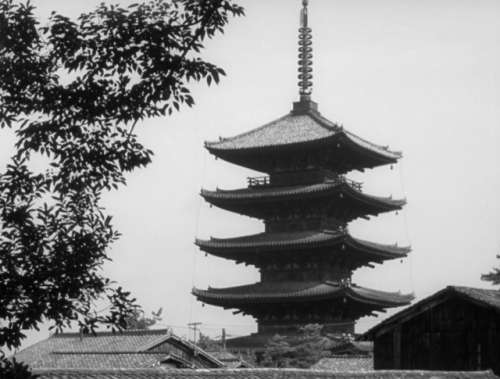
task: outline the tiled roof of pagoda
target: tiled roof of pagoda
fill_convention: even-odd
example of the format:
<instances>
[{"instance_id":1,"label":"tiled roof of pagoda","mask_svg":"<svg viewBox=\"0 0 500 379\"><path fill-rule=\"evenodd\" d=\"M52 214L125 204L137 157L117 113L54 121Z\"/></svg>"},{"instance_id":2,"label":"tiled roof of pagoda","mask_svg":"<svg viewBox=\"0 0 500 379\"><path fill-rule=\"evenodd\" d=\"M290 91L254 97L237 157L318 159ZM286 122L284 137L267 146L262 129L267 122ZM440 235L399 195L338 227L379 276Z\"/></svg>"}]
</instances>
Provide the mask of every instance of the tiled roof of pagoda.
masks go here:
<instances>
[{"instance_id":1,"label":"tiled roof of pagoda","mask_svg":"<svg viewBox=\"0 0 500 379\"><path fill-rule=\"evenodd\" d=\"M399 152L391 151L386 147L374 144L365 140L346 130L342 127L328 120L315 111L310 111L306 113L290 113L278 119L245 133L233 137L221 138L220 141L206 142L206 146L211 152L264 148L278 146L296 145L335 138L345 138L346 142L386 158L397 160L403 155Z\"/></svg>"},{"instance_id":2,"label":"tiled roof of pagoda","mask_svg":"<svg viewBox=\"0 0 500 379\"><path fill-rule=\"evenodd\" d=\"M282 246L283 247L289 248L293 245L298 247L316 245L328 245L340 243L344 243L362 250L367 250L371 253L387 255L397 258L404 256L411 251L411 247L399 247L396 245L387 245L375 243L353 238L345 232L337 232L321 230L315 231L307 231L276 233L263 233L234 238L223 239L213 238L206 240L197 239L195 243L203 249L211 250L218 249L232 249L236 255L239 251L252 250L259 248L261 252L265 250L272 250Z\"/></svg>"},{"instance_id":3,"label":"tiled roof of pagoda","mask_svg":"<svg viewBox=\"0 0 500 379\"><path fill-rule=\"evenodd\" d=\"M207 290L200 290L193 287L193 294L203 301L211 299L214 304L220 301L230 301L238 304L253 303L260 301L270 300L274 302L300 301L302 299L310 300L316 298L322 299L344 297L350 298L358 302L387 307L405 305L410 303L413 299L413 295L403 295L398 292L387 292L379 291L353 285L346 286L331 282L325 281L299 281L295 282L261 282L249 285L219 289L211 288Z\"/></svg>"},{"instance_id":4,"label":"tiled roof of pagoda","mask_svg":"<svg viewBox=\"0 0 500 379\"><path fill-rule=\"evenodd\" d=\"M253 199L264 200L268 198L284 197L301 195L310 196L311 194L328 193L333 190L337 191L341 190L348 194L381 203L385 205L400 207L406 204L406 199L392 199L392 196L388 197L381 197L365 194L353 188L345 182L339 181L328 181L324 183L300 186L260 187L254 187L232 190L225 190L219 189L212 191L202 189L201 194L208 201L211 199L243 200L248 199Z\"/></svg>"}]
</instances>

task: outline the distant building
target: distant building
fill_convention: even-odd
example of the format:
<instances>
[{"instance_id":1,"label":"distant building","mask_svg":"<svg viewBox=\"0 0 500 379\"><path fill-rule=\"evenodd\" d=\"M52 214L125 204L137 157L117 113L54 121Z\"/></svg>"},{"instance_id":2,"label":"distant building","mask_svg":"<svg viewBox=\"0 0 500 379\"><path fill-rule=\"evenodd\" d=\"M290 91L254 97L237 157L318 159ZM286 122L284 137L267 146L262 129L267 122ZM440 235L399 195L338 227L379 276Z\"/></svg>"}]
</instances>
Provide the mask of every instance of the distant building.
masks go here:
<instances>
[{"instance_id":1,"label":"distant building","mask_svg":"<svg viewBox=\"0 0 500 379\"><path fill-rule=\"evenodd\" d=\"M397 163L402 154L361 138L322 116L316 103L311 100L311 30L307 26L307 1L302 11L302 26L299 30L299 73L300 101L294 103L290 113L261 127L236 136L206 143L207 150L219 159L269 175L248 179L248 188L232 190L202 190L201 195L210 204L228 211L262 220L266 226L263 233L232 238L197 239L196 244L207 254L257 267L262 277L258 283L227 288L192 289L198 301L251 316L257 320L258 334L226 341L230 351L250 349L262 350L267 340L275 334L297 337L301 328L309 324L321 324L324 332L334 335L353 334L356 321L360 318L382 312L386 309L410 304L414 296L393 292L385 292L360 286L352 282L352 272L361 267L374 267L388 260L406 258L411 248L386 245L357 239L349 233L348 223L360 218L368 219L383 213L401 210L407 200L374 196L364 193L361 184L348 179L344 175L355 170L360 171Z\"/></svg>"},{"instance_id":2,"label":"distant building","mask_svg":"<svg viewBox=\"0 0 500 379\"><path fill-rule=\"evenodd\" d=\"M449 286L444 289L385 320L366 332L360 339L372 340L374 344L374 369L379 370L393 369L430 370L458 370L462 371L491 369L495 374L500 375L500 291L465 287Z\"/></svg>"},{"instance_id":3,"label":"distant building","mask_svg":"<svg viewBox=\"0 0 500 379\"><path fill-rule=\"evenodd\" d=\"M53 335L47 339L23 350L14 355L17 361L21 361L36 369L122 369L160 367L165 369L184 368L221 368L226 367L223 363L187 341L176 336L167 330L134 330L113 333L109 332L99 332L95 334L63 333Z\"/></svg>"}]
</instances>

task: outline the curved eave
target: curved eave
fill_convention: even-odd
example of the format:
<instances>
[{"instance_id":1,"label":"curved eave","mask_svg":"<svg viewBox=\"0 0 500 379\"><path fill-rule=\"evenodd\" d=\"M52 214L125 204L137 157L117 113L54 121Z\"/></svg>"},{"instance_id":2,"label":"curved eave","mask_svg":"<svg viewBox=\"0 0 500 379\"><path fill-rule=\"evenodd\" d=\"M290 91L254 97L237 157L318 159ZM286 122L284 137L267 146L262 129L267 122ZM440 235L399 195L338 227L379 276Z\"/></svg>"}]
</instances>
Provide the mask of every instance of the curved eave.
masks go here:
<instances>
[{"instance_id":1,"label":"curved eave","mask_svg":"<svg viewBox=\"0 0 500 379\"><path fill-rule=\"evenodd\" d=\"M292 303L308 301L321 301L347 298L359 303L381 308L396 307L410 304L413 299L413 295L403 295L399 293L391 293L373 290L357 286L343 287L339 286L335 283L325 282L330 288L321 291L297 292L281 293L283 292L269 293L224 293L224 290L230 291L234 288L201 290L193 288L192 293L199 300L212 305L238 308L246 305L268 303Z\"/></svg>"},{"instance_id":2,"label":"curved eave","mask_svg":"<svg viewBox=\"0 0 500 379\"><path fill-rule=\"evenodd\" d=\"M261 127L233 137L222 138L218 141L205 142L205 146L210 153L228 162L264 172L266 171L259 167L244 158L254 155L271 155L276 152L303 150L315 150L319 148L328 148L336 147L339 143L344 148L349 148L354 153L368 158L371 162L365 161L363 167L368 168L394 163L403 156L401 152L391 151L386 147L372 143L361 138L326 119L317 112L313 111L298 115L290 113Z\"/></svg>"},{"instance_id":3,"label":"curved eave","mask_svg":"<svg viewBox=\"0 0 500 379\"><path fill-rule=\"evenodd\" d=\"M323 231L318 231L313 238L307 236L301 239L299 234L306 234L301 232L291 233L264 233L244 237L225 239L211 238L211 240L196 239L195 243L201 250L214 255L229 259L242 260L244 255L257 255L263 253L279 252L283 250L299 250L305 248L311 248L332 247L343 244L347 245L347 249L352 249L366 254L373 255L378 259L383 260L403 258L411 251L411 247L399 247L396 245L385 245L362 240L356 239L346 233L341 232ZM262 241L262 236L267 236L271 238ZM298 234L300 238L295 238Z\"/></svg>"},{"instance_id":4,"label":"curved eave","mask_svg":"<svg viewBox=\"0 0 500 379\"><path fill-rule=\"evenodd\" d=\"M368 213L371 215L400 210L406 203L406 199L392 199L392 197L381 197L365 194L353 188L347 183L323 183L314 185L283 187L227 190L221 190L211 191L202 189L200 195L209 203L225 210L239 213L254 217L256 213L255 209L259 206L263 206L267 207L269 203L296 201L326 198L338 193L346 196L346 199L377 208Z\"/></svg>"}]
</instances>

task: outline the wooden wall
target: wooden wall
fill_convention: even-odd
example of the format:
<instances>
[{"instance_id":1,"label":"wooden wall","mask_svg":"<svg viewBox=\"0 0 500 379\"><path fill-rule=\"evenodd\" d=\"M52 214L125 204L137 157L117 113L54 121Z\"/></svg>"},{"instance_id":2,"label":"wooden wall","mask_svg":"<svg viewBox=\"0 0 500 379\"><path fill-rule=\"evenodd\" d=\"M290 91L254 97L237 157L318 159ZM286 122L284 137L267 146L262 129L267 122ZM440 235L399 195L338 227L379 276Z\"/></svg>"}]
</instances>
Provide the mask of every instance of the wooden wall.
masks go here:
<instances>
[{"instance_id":1,"label":"wooden wall","mask_svg":"<svg viewBox=\"0 0 500 379\"><path fill-rule=\"evenodd\" d=\"M374 366L375 370L388 369L444 370L453 371L464 371L492 369L496 375L500 375L500 314L493 310L482 307L458 298L451 298L433 307L390 330L374 340Z\"/></svg>"}]
</instances>

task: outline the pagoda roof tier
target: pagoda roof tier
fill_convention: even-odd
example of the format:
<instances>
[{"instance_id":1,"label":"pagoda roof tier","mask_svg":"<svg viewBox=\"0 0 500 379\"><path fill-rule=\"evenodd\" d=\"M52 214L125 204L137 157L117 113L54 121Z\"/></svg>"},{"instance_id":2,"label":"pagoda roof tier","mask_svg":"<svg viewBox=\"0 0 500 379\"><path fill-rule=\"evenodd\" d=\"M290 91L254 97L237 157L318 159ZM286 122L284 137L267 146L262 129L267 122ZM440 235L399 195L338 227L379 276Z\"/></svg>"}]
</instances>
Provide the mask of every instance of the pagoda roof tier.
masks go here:
<instances>
[{"instance_id":1,"label":"pagoda roof tier","mask_svg":"<svg viewBox=\"0 0 500 379\"><path fill-rule=\"evenodd\" d=\"M210 142L205 142L206 148L214 155L229 162L261 172L268 172L268 168L257 158L263 155L271 156L275 153L280 154L290 151L315 151L325 149L341 149L342 157L353 166L352 169L358 169L371 168L392 163L396 163L398 159L402 157L402 153L390 150L386 147L369 142L346 130L341 126L330 121L323 117L316 110L310 110L306 112L292 112L278 119L268 123L260 127L234 137L222 138L218 141ZM339 168L339 172L347 172L351 170Z\"/></svg>"},{"instance_id":2,"label":"pagoda roof tier","mask_svg":"<svg viewBox=\"0 0 500 379\"><path fill-rule=\"evenodd\" d=\"M398 247L397 244L389 245L375 243L354 238L344 231L316 230L318 231L307 231L276 233L263 233L240 237L224 239L214 238L207 240L196 239L196 244L202 250L215 256L242 262L252 263L264 254L268 255L285 251L289 252L293 250L298 251L306 249L315 249L328 248L332 254L337 254L344 260L358 261L358 268L371 262L381 263L386 260L402 258L407 256L411 252L411 247ZM331 251L334 247L338 247L338 251Z\"/></svg>"},{"instance_id":3,"label":"pagoda roof tier","mask_svg":"<svg viewBox=\"0 0 500 379\"><path fill-rule=\"evenodd\" d=\"M394 199L390 197L379 197L366 194L355 188L344 178L328 180L323 183L309 185L272 187L268 186L259 186L233 190L221 190L211 191L202 189L201 194L207 202L225 210L246 215L252 217L263 218L265 213L270 210L270 205L278 205L282 203L319 201L336 201L336 208L350 210L346 214L348 222L358 217L368 215L376 215L387 212L401 210L406 203L406 199Z\"/></svg>"},{"instance_id":4,"label":"pagoda roof tier","mask_svg":"<svg viewBox=\"0 0 500 379\"><path fill-rule=\"evenodd\" d=\"M352 285L347 285L326 281L298 281L296 282L261 282L248 285L218 289L214 288L203 290L193 288L192 293L201 301L208 304L230 308L239 308L254 304L298 303L348 298L358 303L380 308L396 307L409 304L415 297L410 294L403 295L399 292L385 292Z\"/></svg>"}]
</instances>

